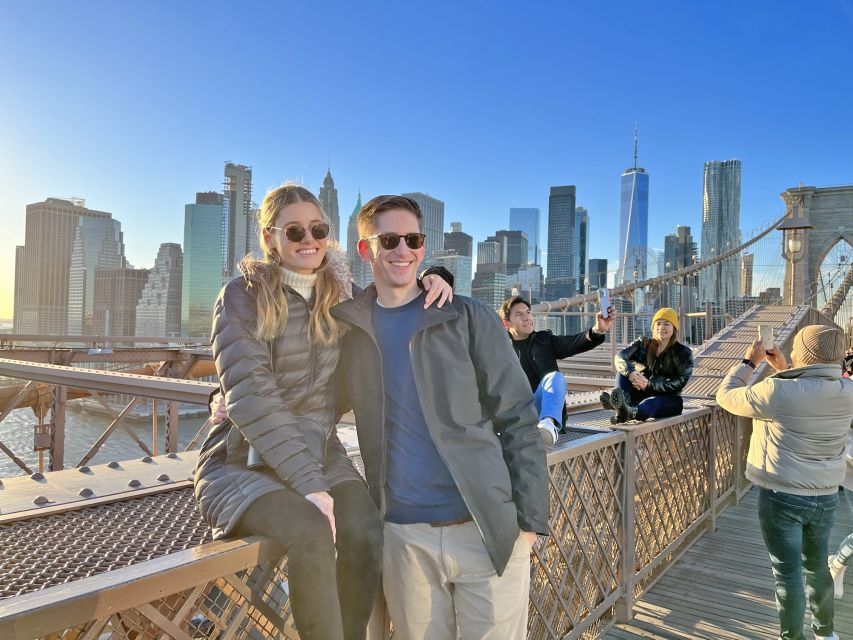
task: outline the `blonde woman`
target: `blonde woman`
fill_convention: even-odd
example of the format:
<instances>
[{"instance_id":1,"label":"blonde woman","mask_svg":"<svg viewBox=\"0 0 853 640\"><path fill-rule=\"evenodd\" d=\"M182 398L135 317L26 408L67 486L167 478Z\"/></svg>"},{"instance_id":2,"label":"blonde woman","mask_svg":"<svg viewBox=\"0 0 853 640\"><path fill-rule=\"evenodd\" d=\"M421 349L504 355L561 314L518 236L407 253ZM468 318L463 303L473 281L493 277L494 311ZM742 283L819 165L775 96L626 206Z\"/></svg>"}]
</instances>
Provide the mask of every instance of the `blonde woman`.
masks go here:
<instances>
[{"instance_id":1,"label":"blonde woman","mask_svg":"<svg viewBox=\"0 0 853 640\"><path fill-rule=\"evenodd\" d=\"M263 260L245 258L241 264L244 275L223 287L214 309L212 336L213 352L229 420L215 424L202 447L195 476L195 491L201 513L212 528L214 538L260 534L278 541L288 556L290 604L302 640L352 640L364 638L371 609L378 591L382 533L378 511L336 433L332 377L338 360L339 327L329 313L332 306L352 296L349 276L340 250L329 244L330 226L315 196L302 186L287 184L266 194L259 216ZM448 296L450 286L434 275L431 299Z\"/></svg>"}]
</instances>

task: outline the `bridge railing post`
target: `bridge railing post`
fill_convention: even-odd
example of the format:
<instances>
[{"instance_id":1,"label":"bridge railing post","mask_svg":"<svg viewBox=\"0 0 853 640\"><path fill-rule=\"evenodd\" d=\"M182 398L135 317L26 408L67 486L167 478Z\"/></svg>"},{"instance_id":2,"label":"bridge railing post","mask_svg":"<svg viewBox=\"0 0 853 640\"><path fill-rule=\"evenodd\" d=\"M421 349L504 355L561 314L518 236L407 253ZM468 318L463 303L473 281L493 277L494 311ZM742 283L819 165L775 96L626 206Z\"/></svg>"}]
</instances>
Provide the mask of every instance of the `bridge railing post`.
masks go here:
<instances>
[{"instance_id":1,"label":"bridge railing post","mask_svg":"<svg viewBox=\"0 0 853 640\"><path fill-rule=\"evenodd\" d=\"M636 515L634 498L637 492L636 483L637 464L636 437L632 429L625 429L626 440L624 450L623 512L622 539L623 549L620 582L622 594L615 604L615 613L618 622L623 623L629 622L633 618L634 586L637 569L636 564Z\"/></svg>"},{"instance_id":2,"label":"bridge railing post","mask_svg":"<svg viewBox=\"0 0 853 640\"><path fill-rule=\"evenodd\" d=\"M716 531L716 527L718 488L717 450L718 444L716 414L716 412L712 412L708 417L709 439L708 473L709 507L709 518L707 524L707 533L712 534Z\"/></svg>"},{"instance_id":3,"label":"bridge railing post","mask_svg":"<svg viewBox=\"0 0 853 640\"><path fill-rule=\"evenodd\" d=\"M53 385L51 389L50 423L51 425L50 433L49 466L49 471L58 471L64 469L65 437L65 415L67 395L67 388L63 385Z\"/></svg>"}]
</instances>

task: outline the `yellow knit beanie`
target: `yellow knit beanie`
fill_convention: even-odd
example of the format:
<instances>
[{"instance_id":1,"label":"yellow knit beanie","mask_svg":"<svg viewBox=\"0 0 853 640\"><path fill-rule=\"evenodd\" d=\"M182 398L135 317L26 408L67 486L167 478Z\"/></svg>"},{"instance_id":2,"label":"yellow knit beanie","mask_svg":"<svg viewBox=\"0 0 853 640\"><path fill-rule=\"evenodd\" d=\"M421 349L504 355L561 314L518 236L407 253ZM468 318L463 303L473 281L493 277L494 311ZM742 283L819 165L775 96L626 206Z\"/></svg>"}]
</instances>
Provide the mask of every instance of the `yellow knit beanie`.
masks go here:
<instances>
[{"instance_id":1,"label":"yellow knit beanie","mask_svg":"<svg viewBox=\"0 0 853 640\"><path fill-rule=\"evenodd\" d=\"M652 320L652 327L657 320L664 320L670 322L678 332L679 326L678 317L676 311L671 308L665 307L659 309L655 314Z\"/></svg>"}]
</instances>

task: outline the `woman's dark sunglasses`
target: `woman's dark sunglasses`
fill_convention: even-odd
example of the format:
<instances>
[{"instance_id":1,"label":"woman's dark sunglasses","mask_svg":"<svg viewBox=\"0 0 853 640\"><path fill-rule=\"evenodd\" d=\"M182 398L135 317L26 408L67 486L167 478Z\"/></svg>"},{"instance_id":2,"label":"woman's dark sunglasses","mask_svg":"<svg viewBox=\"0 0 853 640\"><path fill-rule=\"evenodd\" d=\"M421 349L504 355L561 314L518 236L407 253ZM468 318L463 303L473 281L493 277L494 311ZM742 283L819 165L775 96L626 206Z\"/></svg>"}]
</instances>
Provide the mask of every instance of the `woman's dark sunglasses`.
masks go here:
<instances>
[{"instance_id":1,"label":"woman's dark sunglasses","mask_svg":"<svg viewBox=\"0 0 853 640\"><path fill-rule=\"evenodd\" d=\"M306 228L296 225L283 228L272 226L266 227L269 229L283 231L286 237L290 242L297 243L304 239L306 232ZM317 240L325 239L329 234L331 226L327 223L316 223L310 226L310 232L313 238Z\"/></svg>"},{"instance_id":2,"label":"woman's dark sunglasses","mask_svg":"<svg viewBox=\"0 0 853 640\"><path fill-rule=\"evenodd\" d=\"M426 234L413 232L405 234L397 234L388 232L368 237L367 240L371 240L378 239L382 248L386 250L391 251L397 248L401 239L405 239L404 240L409 249L414 250L420 249L424 244Z\"/></svg>"}]
</instances>

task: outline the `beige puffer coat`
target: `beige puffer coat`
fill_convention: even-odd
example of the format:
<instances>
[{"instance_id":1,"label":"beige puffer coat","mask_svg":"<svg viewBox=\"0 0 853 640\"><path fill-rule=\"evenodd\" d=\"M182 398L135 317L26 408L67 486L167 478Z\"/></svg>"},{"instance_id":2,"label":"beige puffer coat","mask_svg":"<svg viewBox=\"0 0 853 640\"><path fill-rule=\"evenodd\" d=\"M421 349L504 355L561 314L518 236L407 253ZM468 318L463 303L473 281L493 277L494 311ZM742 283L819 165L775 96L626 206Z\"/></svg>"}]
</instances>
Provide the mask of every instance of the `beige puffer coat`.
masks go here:
<instances>
[{"instance_id":1,"label":"beige puffer coat","mask_svg":"<svg viewBox=\"0 0 853 640\"><path fill-rule=\"evenodd\" d=\"M308 338L309 305L297 292L285 286L289 312L286 328L281 336L269 343L252 338L256 317L254 291L242 277L229 282L221 292L214 308L212 336L213 353L230 420L213 427L202 447L195 475L195 492L201 513L213 530L214 540L231 534L244 510L260 496L286 486L303 495L327 490L339 483L351 480L361 481L336 433L332 377L337 364L339 351L337 345L323 348L311 344ZM247 469L248 441L264 459L265 466L256 470Z\"/></svg>"}]
</instances>

